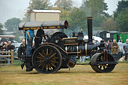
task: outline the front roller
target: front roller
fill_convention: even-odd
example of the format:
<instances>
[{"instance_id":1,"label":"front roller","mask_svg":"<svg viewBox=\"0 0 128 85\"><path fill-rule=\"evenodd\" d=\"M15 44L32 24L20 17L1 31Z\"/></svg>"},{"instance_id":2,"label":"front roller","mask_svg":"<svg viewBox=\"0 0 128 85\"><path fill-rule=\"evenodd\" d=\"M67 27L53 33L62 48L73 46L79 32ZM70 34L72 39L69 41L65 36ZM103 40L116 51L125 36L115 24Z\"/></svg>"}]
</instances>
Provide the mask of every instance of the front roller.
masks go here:
<instances>
[{"instance_id":1,"label":"front roller","mask_svg":"<svg viewBox=\"0 0 128 85\"><path fill-rule=\"evenodd\" d=\"M105 53L97 53L92 56L90 64L93 70L99 73L107 73L112 71L115 67L115 66L117 63L112 56L112 55Z\"/></svg>"},{"instance_id":2,"label":"front roller","mask_svg":"<svg viewBox=\"0 0 128 85\"><path fill-rule=\"evenodd\" d=\"M60 67L62 63L62 56L60 52L56 47L49 45L45 45L43 46L42 46L36 49L36 50L33 55L33 59L32 57L33 60L32 60L34 68L38 71L38 72L47 74L51 73L55 73Z\"/></svg>"}]
</instances>

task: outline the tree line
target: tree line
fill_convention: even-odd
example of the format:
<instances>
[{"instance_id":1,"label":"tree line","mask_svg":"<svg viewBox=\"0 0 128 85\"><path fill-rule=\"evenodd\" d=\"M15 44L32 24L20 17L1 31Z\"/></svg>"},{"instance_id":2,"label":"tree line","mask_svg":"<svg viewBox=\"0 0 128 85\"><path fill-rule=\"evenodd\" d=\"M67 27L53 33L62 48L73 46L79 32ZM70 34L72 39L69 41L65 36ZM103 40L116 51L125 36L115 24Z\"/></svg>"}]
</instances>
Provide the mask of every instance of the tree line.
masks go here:
<instances>
[{"instance_id":1,"label":"tree line","mask_svg":"<svg viewBox=\"0 0 128 85\"><path fill-rule=\"evenodd\" d=\"M25 14L25 18L22 20L29 21L30 19L30 12L35 9L38 10L60 10L61 12L61 20L67 20L69 22L70 28L76 31L79 31L81 28L86 34L87 30L87 25L86 18L89 17L93 17L93 30L99 30L116 31L124 32L128 31L128 23L127 25L128 19L128 0L124 0L118 1L117 9L114 11L113 15L109 15L109 14L105 12L108 10L107 2L106 4L104 0L82 0L82 5L79 7L75 7L72 1L73 0L55 0L57 1L53 4L51 4L50 0L31 0L27 9L27 12ZM4 25L10 32L11 31L16 31L18 25L21 21L23 21L18 18L12 18L8 20L7 20ZM3 26L2 24L0 24L0 28L4 27ZM0 33L2 32L0 29ZM69 32L68 30L67 32Z\"/></svg>"}]
</instances>

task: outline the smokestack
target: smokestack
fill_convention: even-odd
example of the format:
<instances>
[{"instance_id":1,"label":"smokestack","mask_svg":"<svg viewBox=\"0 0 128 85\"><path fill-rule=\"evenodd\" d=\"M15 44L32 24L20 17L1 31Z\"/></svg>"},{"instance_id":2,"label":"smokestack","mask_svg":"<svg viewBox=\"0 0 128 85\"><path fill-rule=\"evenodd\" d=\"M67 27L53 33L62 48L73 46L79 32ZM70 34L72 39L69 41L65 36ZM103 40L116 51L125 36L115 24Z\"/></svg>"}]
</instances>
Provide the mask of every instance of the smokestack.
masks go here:
<instances>
[{"instance_id":1,"label":"smokestack","mask_svg":"<svg viewBox=\"0 0 128 85\"><path fill-rule=\"evenodd\" d=\"M92 17L87 17L87 21L88 31L88 42L92 42Z\"/></svg>"}]
</instances>

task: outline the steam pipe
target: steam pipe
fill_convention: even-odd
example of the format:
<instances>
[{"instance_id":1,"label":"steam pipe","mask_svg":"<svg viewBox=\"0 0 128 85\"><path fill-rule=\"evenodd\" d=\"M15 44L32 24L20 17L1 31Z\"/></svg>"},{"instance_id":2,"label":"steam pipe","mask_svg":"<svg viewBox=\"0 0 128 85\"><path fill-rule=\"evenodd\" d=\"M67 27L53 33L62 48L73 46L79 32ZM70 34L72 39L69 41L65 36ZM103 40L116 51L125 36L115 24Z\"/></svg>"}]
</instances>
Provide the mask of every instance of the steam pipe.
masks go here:
<instances>
[{"instance_id":1,"label":"steam pipe","mask_svg":"<svg viewBox=\"0 0 128 85\"><path fill-rule=\"evenodd\" d=\"M92 41L92 17L87 17L87 21L88 31L88 42L91 43Z\"/></svg>"}]
</instances>

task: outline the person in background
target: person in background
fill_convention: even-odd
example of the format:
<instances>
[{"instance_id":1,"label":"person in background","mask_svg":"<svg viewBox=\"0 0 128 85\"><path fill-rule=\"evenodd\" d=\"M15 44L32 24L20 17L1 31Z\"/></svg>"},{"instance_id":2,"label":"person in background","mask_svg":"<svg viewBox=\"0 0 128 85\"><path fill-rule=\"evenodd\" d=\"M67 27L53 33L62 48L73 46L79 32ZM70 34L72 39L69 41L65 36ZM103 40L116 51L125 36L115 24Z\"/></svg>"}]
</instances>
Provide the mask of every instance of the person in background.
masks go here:
<instances>
[{"instance_id":1,"label":"person in background","mask_svg":"<svg viewBox=\"0 0 128 85\"><path fill-rule=\"evenodd\" d=\"M1 45L1 50L6 51L7 49L7 42L3 42L2 47Z\"/></svg>"},{"instance_id":2,"label":"person in background","mask_svg":"<svg viewBox=\"0 0 128 85\"><path fill-rule=\"evenodd\" d=\"M123 48L125 52L125 60L128 61L128 39L126 39L126 43L123 47Z\"/></svg>"},{"instance_id":3,"label":"person in background","mask_svg":"<svg viewBox=\"0 0 128 85\"><path fill-rule=\"evenodd\" d=\"M122 41L120 40L119 39L118 44L122 44Z\"/></svg>"},{"instance_id":4,"label":"person in background","mask_svg":"<svg viewBox=\"0 0 128 85\"><path fill-rule=\"evenodd\" d=\"M3 44L1 48L2 51L6 51L7 49L7 42L3 42L2 44ZM9 65L10 65L10 61L9 58L4 57L0 57L0 60L7 60L8 64ZM1 55L8 55L5 53L1 53Z\"/></svg>"},{"instance_id":5,"label":"person in background","mask_svg":"<svg viewBox=\"0 0 128 85\"><path fill-rule=\"evenodd\" d=\"M104 39L104 44L106 50L107 48L107 43Z\"/></svg>"},{"instance_id":6,"label":"person in background","mask_svg":"<svg viewBox=\"0 0 128 85\"><path fill-rule=\"evenodd\" d=\"M4 42L1 48L2 52L3 51L7 50L6 44Z\"/></svg>"},{"instance_id":7,"label":"person in background","mask_svg":"<svg viewBox=\"0 0 128 85\"><path fill-rule=\"evenodd\" d=\"M107 49L110 54L111 54L111 42L112 41L108 40L107 45Z\"/></svg>"},{"instance_id":8,"label":"person in background","mask_svg":"<svg viewBox=\"0 0 128 85\"><path fill-rule=\"evenodd\" d=\"M25 45L25 39L23 39L21 44L18 49L18 58L21 58L23 56L21 55L25 55L26 50Z\"/></svg>"},{"instance_id":9,"label":"person in background","mask_svg":"<svg viewBox=\"0 0 128 85\"><path fill-rule=\"evenodd\" d=\"M116 44L116 40L113 40L113 43L111 45L111 53L116 61L118 60L118 49L119 47L117 43Z\"/></svg>"},{"instance_id":10,"label":"person in background","mask_svg":"<svg viewBox=\"0 0 128 85\"><path fill-rule=\"evenodd\" d=\"M21 44L20 47L25 47L25 39L23 39Z\"/></svg>"},{"instance_id":11,"label":"person in background","mask_svg":"<svg viewBox=\"0 0 128 85\"><path fill-rule=\"evenodd\" d=\"M22 44L25 44L25 39L23 39L22 42Z\"/></svg>"},{"instance_id":12,"label":"person in background","mask_svg":"<svg viewBox=\"0 0 128 85\"><path fill-rule=\"evenodd\" d=\"M7 48L7 50L14 50L15 46L13 45L12 45L11 41L8 41Z\"/></svg>"},{"instance_id":13,"label":"person in background","mask_svg":"<svg viewBox=\"0 0 128 85\"><path fill-rule=\"evenodd\" d=\"M121 58L123 54L124 49L123 48L123 44L121 40L119 40L118 43L119 48L118 53L119 56L117 56Z\"/></svg>"},{"instance_id":14,"label":"person in background","mask_svg":"<svg viewBox=\"0 0 128 85\"><path fill-rule=\"evenodd\" d=\"M27 44L26 49L26 54L28 58L26 60L26 71L32 71L33 69L31 62L31 58L29 57L31 57L32 45L33 40L34 36L34 30L27 30L26 33Z\"/></svg>"}]
</instances>

